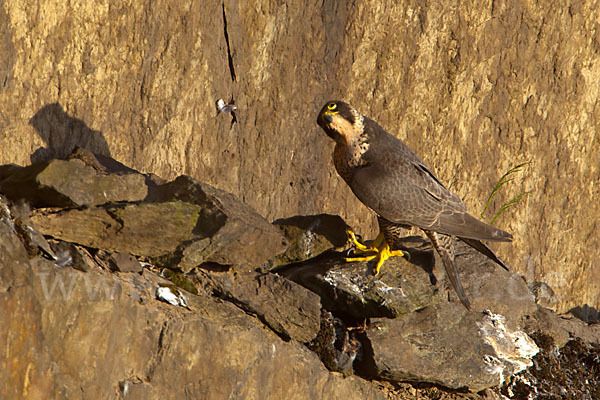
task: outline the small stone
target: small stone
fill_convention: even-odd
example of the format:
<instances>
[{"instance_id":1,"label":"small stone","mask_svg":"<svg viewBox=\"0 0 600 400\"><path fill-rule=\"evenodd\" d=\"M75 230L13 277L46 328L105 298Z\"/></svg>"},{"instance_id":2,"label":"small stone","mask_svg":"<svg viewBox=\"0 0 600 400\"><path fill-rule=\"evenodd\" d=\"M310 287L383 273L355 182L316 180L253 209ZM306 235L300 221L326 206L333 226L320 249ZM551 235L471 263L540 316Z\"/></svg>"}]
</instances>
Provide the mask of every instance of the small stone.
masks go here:
<instances>
[{"instance_id":1,"label":"small stone","mask_svg":"<svg viewBox=\"0 0 600 400\"><path fill-rule=\"evenodd\" d=\"M68 266L83 272L87 272L94 267L98 267L92 255L84 248L68 242L53 240L51 245L57 255L56 264L62 267L66 267Z\"/></svg>"},{"instance_id":2,"label":"small stone","mask_svg":"<svg viewBox=\"0 0 600 400\"><path fill-rule=\"evenodd\" d=\"M156 291L156 297L160 300L176 306L181 306L190 309L186 296L176 288L171 286L159 286Z\"/></svg>"},{"instance_id":3,"label":"small stone","mask_svg":"<svg viewBox=\"0 0 600 400\"><path fill-rule=\"evenodd\" d=\"M555 310L558 304L558 300L554 292L550 286L543 282L537 281L527 286L535 298L535 302L541 306L544 307Z\"/></svg>"},{"instance_id":4,"label":"small stone","mask_svg":"<svg viewBox=\"0 0 600 400\"><path fill-rule=\"evenodd\" d=\"M113 271L126 272L139 272L143 269L140 263L135 257L128 253L113 252L108 259L109 266Z\"/></svg>"}]
</instances>

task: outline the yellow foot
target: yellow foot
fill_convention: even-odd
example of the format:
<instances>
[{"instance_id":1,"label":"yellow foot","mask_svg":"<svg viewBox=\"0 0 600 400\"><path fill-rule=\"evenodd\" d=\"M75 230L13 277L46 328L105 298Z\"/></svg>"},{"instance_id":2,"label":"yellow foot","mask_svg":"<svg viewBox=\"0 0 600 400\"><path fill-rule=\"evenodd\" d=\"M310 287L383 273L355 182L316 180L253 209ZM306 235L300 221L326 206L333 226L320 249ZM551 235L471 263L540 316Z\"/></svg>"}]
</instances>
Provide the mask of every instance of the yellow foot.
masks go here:
<instances>
[{"instance_id":1,"label":"yellow foot","mask_svg":"<svg viewBox=\"0 0 600 400\"><path fill-rule=\"evenodd\" d=\"M350 262L369 261L377 257L379 255L377 254L372 254L370 255L363 256L357 257L347 257L346 256L345 261Z\"/></svg>"},{"instance_id":2,"label":"yellow foot","mask_svg":"<svg viewBox=\"0 0 600 400\"><path fill-rule=\"evenodd\" d=\"M345 258L347 262L363 261L369 261L377 258L377 262L375 270L375 276L379 273L380 268L387 259L394 256L405 256L405 253L400 250L391 250L385 239L384 235L381 231L369 247L358 241L354 232L347 228L347 232L349 236L349 242L355 246L355 253L363 254L362 256Z\"/></svg>"},{"instance_id":3,"label":"yellow foot","mask_svg":"<svg viewBox=\"0 0 600 400\"><path fill-rule=\"evenodd\" d=\"M356 236L356 235L351 229L347 229L346 231L349 237L348 242L354 247L353 252L356 255L361 255L357 257L350 257L345 260L349 262L362 261L369 261L376 257L379 250L377 246L383 240L383 236L381 233L370 246L368 246L360 242Z\"/></svg>"},{"instance_id":4,"label":"yellow foot","mask_svg":"<svg viewBox=\"0 0 600 400\"><path fill-rule=\"evenodd\" d=\"M356 234L349 228L345 230L348 235L348 242L354 246L357 251L362 252L367 252L372 251L377 249L367 247L367 246L360 242L356 236Z\"/></svg>"},{"instance_id":5,"label":"yellow foot","mask_svg":"<svg viewBox=\"0 0 600 400\"><path fill-rule=\"evenodd\" d=\"M347 228L346 233L349 235L348 242L354 246L354 252L363 254L368 253L379 252L379 248L384 241L384 236L381 232L369 247L368 246L360 242L353 231Z\"/></svg>"},{"instance_id":6,"label":"yellow foot","mask_svg":"<svg viewBox=\"0 0 600 400\"><path fill-rule=\"evenodd\" d=\"M381 267L387 259L391 257L398 256L402 257L406 254L400 250L391 250L389 246L385 240L383 245L379 252L379 258L377 262L374 275L378 275Z\"/></svg>"}]
</instances>

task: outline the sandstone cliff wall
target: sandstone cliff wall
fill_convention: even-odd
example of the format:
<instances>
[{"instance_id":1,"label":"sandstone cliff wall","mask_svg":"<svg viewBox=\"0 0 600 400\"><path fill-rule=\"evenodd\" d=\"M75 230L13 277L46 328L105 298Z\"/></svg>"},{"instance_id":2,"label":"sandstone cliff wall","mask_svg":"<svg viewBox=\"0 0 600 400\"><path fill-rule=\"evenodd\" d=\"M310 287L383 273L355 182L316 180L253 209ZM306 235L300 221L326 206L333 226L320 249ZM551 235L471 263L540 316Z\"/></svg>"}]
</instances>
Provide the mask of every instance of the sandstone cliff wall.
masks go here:
<instances>
[{"instance_id":1,"label":"sandstone cliff wall","mask_svg":"<svg viewBox=\"0 0 600 400\"><path fill-rule=\"evenodd\" d=\"M529 281L544 280L558 292L561 310L586 304L600 306L600 241L597 229L600 151L598 101L600 86L600 6L597 1L493 1L477 7L446 1L425 4L415 1L340 2L260 1L145 2L137 0L118 3L107 1L66 3L34 0L4 0L0 4L0 163L28 164L33 160L67 155L75 144L111 156L134 168L169 178L185 173L234 193L271 220L296 214L325 212L340 214L364 234L374 230L374 218L352 195L333 170L330 159L331 143L315 124L316 112L330 98L344 98L409 144L463 198L474 213L480 211L499 176L519 162L532 161L528 169L507 187L492 206L493 210L522 191L530 192L519 205L507 211L496 223L515 234L515 243L495 248ZM229 115L216 115L214 104L217 99L234 100L239 109L234 123Z\"/></svg>"}]
</instances>

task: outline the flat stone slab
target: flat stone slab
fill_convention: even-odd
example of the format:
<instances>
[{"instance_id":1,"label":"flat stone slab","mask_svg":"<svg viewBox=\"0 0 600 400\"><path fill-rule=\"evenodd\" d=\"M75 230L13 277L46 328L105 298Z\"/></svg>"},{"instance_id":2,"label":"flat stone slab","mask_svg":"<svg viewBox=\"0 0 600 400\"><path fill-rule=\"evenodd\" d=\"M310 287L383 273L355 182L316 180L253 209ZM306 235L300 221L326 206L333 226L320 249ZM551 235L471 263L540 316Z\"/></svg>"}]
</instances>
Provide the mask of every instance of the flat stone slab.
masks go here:
<instances>
[{"instance_id":1,"label":"flat stone slab","mask_svg":"<svg viewBox=\"0 0 600 400\"><path fill-rule=\"evenodd\" d=\"M9 176L0 183L0 191L12 200L24 199L36 207L74 207L86 205L96 205L124 201L131 202L144 200L148 193L148 188L146 184L144 175L137 173L107 174L97 170L78 159L64 160L53 159L48 161L32 165L18 170Z\"/></svg>"},{"instance_id":2,"label":"flat stone slab","mask_svg":"<svg viewBox=\"0 0 600 400\"><path fill-rule=\"evenodd\" d=\"M151 257L157 264L186 272L204 263L214 263L226 266L237 266L244 269L255 268L285 250L287 244L280 231L247 205L239 201L232 195L183 176L170 183L158 187L154 197L148 201L136 203L111 203L93 207L73 209L36 209L30 218L40 232L58 239L104 250Z\"/></svg>"},{"instance_id":3,"label":"flat stone slab","mask_svg":"<svg viewBox=\"0 0 600 400\"><path fill-rule=\"evenodd\" d=\"M255 315L274 331L285 338L296 340L300 342L310 342L319 332L321 306L319 296L298 284L278 275L270 273L260 274L244 274L227 272L214 272L199 270L192 278L201 288L229 301L237 305L249 313Z\"/></svg>"},{"instance_id":4,"label":"flat stone slab","mask_svg":"<svg viewBox=\"0 0 600 400\"><path fill-rule=\"evenodd\" d=\"M201 210L200 206L178 201L161 203L117 204L80 209L68 209L56 211L40 209L33 212L31 219L41 233L66 241L100 249L153 257L176 251L181 243L194 237L194 232Z\"/></svg>"}]
</instances>

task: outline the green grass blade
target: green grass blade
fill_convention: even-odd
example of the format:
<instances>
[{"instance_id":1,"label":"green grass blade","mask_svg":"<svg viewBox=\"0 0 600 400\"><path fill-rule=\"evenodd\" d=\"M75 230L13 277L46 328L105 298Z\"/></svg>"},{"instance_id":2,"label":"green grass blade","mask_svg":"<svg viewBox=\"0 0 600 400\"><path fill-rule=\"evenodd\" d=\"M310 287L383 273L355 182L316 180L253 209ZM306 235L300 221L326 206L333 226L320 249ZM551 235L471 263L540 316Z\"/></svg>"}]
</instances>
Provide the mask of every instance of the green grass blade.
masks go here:
<instances>
[{"instance_id":1,"label":"green grass blade","mask_svg":"<svg viewBox=\"0 0 600 400\"><path fill-rule=\"evenodd\" d=\"M524 196L530 193L530 191L525 192L521 193L520 194L516 196L508 202L503 204L495 215L490 222L491 226L495 221L505 210L519 202Z\"/></svg>"},{"instance_id":2,"label":"green grass blade","mask_svg":"<svg viewBox=\"0 0 600 400\"><path fill-rule=\"evenodd\" d=\"M488 209L493 199L496 195L502 186L514 180L514 177L511 177L511 175L519 171L532 162L528 161L517 165L511 168L506 172L504 174L496 184L487 200L484 208L480 215L481 220ZM527 191L517 196L507 203L503 204L498 212L494 217L491 222L492 223L504 210L520 200Z\"/></svg>"}]
</instances>

